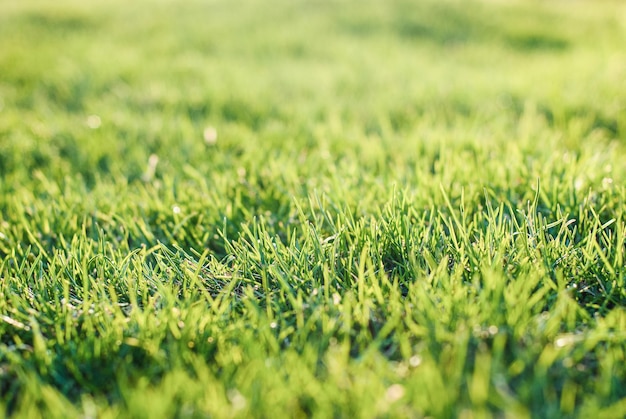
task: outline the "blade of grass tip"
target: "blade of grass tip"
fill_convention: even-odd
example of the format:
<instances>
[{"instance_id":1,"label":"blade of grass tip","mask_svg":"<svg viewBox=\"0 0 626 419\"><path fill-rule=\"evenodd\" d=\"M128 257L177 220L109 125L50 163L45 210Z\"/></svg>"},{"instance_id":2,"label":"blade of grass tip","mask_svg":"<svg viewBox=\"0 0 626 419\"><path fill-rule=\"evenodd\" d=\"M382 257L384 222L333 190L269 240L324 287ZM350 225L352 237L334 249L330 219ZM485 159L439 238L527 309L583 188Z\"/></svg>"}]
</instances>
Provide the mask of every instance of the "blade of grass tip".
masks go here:
<instances>
[{"instance_id":1,"label":"blade of grass tip","mask_svg":"<svg viewBox=\"0 0 626 419\"><path fill-rule=\"evenodd\" d=\"M293 307L296 317L298 327L302 327L304 319L301 301L297 296L301 294L295 292L289 280L289 276L275 266L270 266L270 271L280 286L283 301L285 301L285 296L287 302Z\"/></svg>"},{"instance_id":2,"label":"blade of grass tip","mask_svg":"<svg viewBox=\"0 0 626 419\"><path fill-rule=\"evenodd\" d=\"M597 255L601 260L603 263L605 267L609 272L612 278L616 277L615 276L615 270L614 268L607 257L605 253L605 251L600 245L597 240L593 240L593 246L595 250Z\"/></svg>"},{"instance_id":3,"label":"blade of grass tip","mask_svg":"<svg viewBox=\"0 0 626 419\"><path fill-rule=\"evenodd\" d=\"M461 247L458 240L456 236L456 230L455 225L458 229L459 224L449 199L442 185L440 184L441 191L446 205L450 211L450 217L446 217L441 211L438 211L440 217L443 222L448 228L448 233L454 245L456 251L460 253Z\"/></svg>"},{"instance_id":4,"label":"blade of grass tip","mask_svg":"<svg viewBox=\"0 0 626 419\"><path fill-rule=\"evenodd\" d=\"M420 244L417 253L421 254L426 251L425 246L429 243L434 226L434 219L436 212L434 211L427 211L428 219L426 223L427 227ZM426 216L425 214L423 220Z\"/></svg>"},{"instance_id":5,"label":"blade of grass tip","mask_svg":"<svg viewBox=\"0 0 626 419\"><path fill-rule=\"evenodd\" d=\"M537 211L541 190L540 178L538 176L537 179L535 193L533 200L528 210L532 210L533 213Z\"/></svg>"},{"instance_id":6,"label":"blade of grass tip","mask_svg":"<svg viewBox=\"0 0 626 419\"><path fill-rule=\"evenodd\" d=\"M613 265L621 270L623 266L623 256L625 240L626 240L623 219L623 215L619 213L618 220L616 226L616 244L614 260Z\"/></svg>"},{"instance_id":7,"label":"blade of grass tip","mask_svg":"<svg viewBox=\"0 0 626 419\"><path fill-rule=\"evenodd\" d=\"M358 281L357 286L358 297L360 302L365 301L365 293L366 271L366 266L368 261L369 247L369 243L366 243L363 247L360 254L359 258L359 262L357 270L358 275L357 277Z\"/></svg>"},{"instance_id":8,"label":"blade of grass tip","mask_svg":"<svg viewBox=\"0 0 626 419\"><path fill-rule=\"evenodd\" d=\"M480 266L480 259L471 243L468 233L468 228L465 222L464 207L464 188L461 193L461 202L459 210L463 218L462 220L458 217L454 208L442 184L440 182L440 189L454 225L452 225L441 213L442 220L448 227L457 252L461 257L466 256L469 258L472 265L476 266ZM458 241L456 234L458 232L461 242Z\"/></svg>"},{"instance_id":9,"label":"blade of grass tip","mask_svg":"<svg viewBox=\"0 0 626 419\"><path fill-rule=\"evenodd\" d=\"M50 258L46 250L44 249L39 240L38 241L30 228L26 219L22 213L20 217L21 224L29 239L32 245L34 245L45 258L48 262Z\"/></svg>"},{"instance_id":10,"label":"blade of grass tip","mask_svg":"<svg viewBox=\"0 0 626 419\"><path fill-rule=\"evenodd\" d=\"M323 204L317 191L314 191L314 195L315 201L323 218L328 224L331 228L333 232L337 232L337 227L333 218L329 215L327 210L325 209L325 205ZM314 207L310 204L312 209ZM315 226L318 227L322 227L320 226ZM310 197L309 200L311 199Z\"/></svg>"},{"instance_id":11,"label":"blade of grass tip","mask_svg":"<svg viewBox=\"0 0 626 419\"><path fill-rule=\"evenodd\" d=\"M265 295L266 305L266 310L268 318L273 320L272 302L271 300L272 296L267 269L267 262L265 252L262 248L262 244L260 234L264 230L259 221L258 222L255 216L252 221L254 227L251 229L248 224L241 224L242 233L240 239L247 243L248 256L252 251L255 262L257 261L260 272L262 289ZM250 241L245 240L244 236L248 237Z\"/></svg>"},{"instance_id":12,"label":"blade of grass tip","mask_svg":"<svg viewBox=\"0 0 626 419\"><path fill-rule=\"evenodd\" d=\"M236 287L240 284L241 280L237 278L234 274L227 283L227 286L221 290L214 300L214 305L211 307L213 311L218 318L224 316L228 308L236 304L239 299L237 298L233 298L233 294ZM266 298L266 303L269 307L267 309L268 315L268 319L271 313L270 299Z\"/></svg>"},{"instance_id":13,"label":"blade of grass tip","mask_svg":"<svg viewBox=\"0 0 626 419\"><path fill-rule=\"evenodd\" d=\"M207 287L204 282L202 273L207 259L210 253L210 249L205 249L197 261L188 255L184 254L188 257L189 264L194 268L191 270L185 270L185 280L187 283L184 291L189 297L189 292L200 291L206 301L209 305L213 305L215 303L215 299L211 295Z\"/></svg>"}]
</instances>

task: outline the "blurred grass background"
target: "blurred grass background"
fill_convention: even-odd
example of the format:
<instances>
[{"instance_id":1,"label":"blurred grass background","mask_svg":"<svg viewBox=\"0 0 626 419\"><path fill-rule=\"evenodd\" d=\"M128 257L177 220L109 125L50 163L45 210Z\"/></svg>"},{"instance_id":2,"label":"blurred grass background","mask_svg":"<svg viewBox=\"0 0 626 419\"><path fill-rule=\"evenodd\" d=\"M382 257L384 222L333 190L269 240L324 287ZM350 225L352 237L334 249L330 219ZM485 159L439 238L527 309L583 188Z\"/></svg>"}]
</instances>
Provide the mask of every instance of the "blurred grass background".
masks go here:
<instances>
[{"instance_id":1,"label":"blurred grass background","mask_svg":"<svg viewBox=\"0 0 626 419\"><path fill-rule=\"evenodd\" d=\"M0 391L0 406L17 415L104 416L259 416L290 412L295 416L477 416L507 412L513 416L618 415L624 411L624 321L623 228L626 114L626 3L618 1L326 1L58 1L0 1Z\"/></svg>"},{"instance_id":2,"label":"blurred grass background","mask_svg":"<svg viewBox=\"0 0 626 419\"><path fill-rule=\"evenodd\" d=\"M347 135L350 130L386 138L460 137L461 133L449 134L453 125L485 126L484 130L515 140L518 136L518 120L529 106L534 107L551 128L565 132L576 129L612 138L624 135L624 57L620 47L624 39L624 6L618 2L443 2L366 1L361 3L324 1L222 2L213 1L108 3L3 1L1 23L2 50L0 54L2 103L0 168L3 176L40 169L57 179L76 174L92 185L97 177L140 179L150 154L165 156L159 174L186 164L224 168L221 153L207 152L201 135L206 125L218 125L221 143L256 158L261 141L265 150L278 148L292 151ZM90 115L98 115L103 125L91 131L85 123Z\"/></svg>"}]
</instances>

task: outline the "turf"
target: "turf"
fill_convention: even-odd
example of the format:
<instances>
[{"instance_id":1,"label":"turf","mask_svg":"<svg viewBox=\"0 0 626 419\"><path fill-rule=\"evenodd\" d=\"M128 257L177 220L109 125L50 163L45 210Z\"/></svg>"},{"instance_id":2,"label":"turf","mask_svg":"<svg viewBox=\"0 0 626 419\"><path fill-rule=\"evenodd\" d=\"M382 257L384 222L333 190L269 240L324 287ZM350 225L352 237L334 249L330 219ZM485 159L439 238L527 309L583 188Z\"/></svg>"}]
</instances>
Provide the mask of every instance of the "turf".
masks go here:
<instances>
[{"instance_id":1,"label":"turf","mask_svg":"<svg viewBox=\"0 0 626 419\"><path fill-rule=\"evenodd\" d=\"M20 1L0 0L0 414L18 417L599 417L614 418L626 416L626 268L625 264L626 88L626 4L616 1L286 1Z\"/></svg>"}]
</instances>

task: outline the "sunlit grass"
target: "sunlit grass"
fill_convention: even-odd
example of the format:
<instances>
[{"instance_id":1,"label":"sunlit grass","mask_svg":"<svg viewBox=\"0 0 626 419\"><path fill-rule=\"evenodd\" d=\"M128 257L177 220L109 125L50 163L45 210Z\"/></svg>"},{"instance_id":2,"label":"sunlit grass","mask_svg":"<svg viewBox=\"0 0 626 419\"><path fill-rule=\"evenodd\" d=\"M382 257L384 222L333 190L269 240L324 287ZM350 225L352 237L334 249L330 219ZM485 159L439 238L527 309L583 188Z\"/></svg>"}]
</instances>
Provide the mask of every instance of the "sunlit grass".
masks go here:
<instances>
[{"instance_id":1,"label":"sunlit grass","mask_svg":"<svg viewBox=\"0 0 626 419\"><path fill-rule=\"evenodd\" d=\"M513 417L622 417L626 412L626 305L624 242L626 95L626 9L621 2L299 1L231 1L50 2L0 1L0 410L19 417L245 417L464 417L509 415Z\"/></svg>"}]
</instances>

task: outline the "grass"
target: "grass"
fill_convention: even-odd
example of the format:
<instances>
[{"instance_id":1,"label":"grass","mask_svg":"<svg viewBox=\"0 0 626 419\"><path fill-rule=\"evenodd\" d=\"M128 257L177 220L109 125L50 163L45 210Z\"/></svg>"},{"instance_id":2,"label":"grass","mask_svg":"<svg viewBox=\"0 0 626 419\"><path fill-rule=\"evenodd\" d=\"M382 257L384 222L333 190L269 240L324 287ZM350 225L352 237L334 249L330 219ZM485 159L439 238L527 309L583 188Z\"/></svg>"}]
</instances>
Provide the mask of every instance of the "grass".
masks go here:
<instances>
[{"instance_id":1,"label":"grass","mask_svg":"<svg viewBox=\"0 0 626 419\"><path fill-rule=\"evenodd\" d=\"M626 8L621 2L379 1L222 1L52 2L0 0L0 414L18 417L545 417L623 417L626 413L625 207L626 146Z\"/></svg>"}]
</instances>

